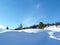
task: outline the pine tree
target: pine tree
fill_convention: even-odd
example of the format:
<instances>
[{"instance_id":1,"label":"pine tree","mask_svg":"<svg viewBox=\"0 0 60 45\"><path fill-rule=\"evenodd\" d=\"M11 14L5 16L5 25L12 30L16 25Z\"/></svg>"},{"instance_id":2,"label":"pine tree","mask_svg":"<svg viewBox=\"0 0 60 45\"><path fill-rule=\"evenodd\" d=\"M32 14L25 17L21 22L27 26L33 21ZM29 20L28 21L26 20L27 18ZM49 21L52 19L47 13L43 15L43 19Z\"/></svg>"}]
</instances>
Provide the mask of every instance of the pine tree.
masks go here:
<instances>
[{"instance_id":1,"label":"pine tree","mask_svg":"<svg viewBox=\"0 0 60 45\"><path fill-rule=\"evenodd\" d=\"M20 29L24 28L23 27L21 23L20 25Z\"/></svg>"},{"instance_id":2,"label":"pine tree","mask_svg":"<svg viewBox=\"0 0 60 45\"><path fill-rule=\"evenodd\" d=\"M38 28L42 28L41 29L45 27L46 26L42 23L44 22L40 22L38 26Z\"/></svg>"},{"instance_id":3,"label":"pine tree","mask_svg":"<svg viewBox=\"0 0 60 45\"><path fill-rule=\"evenodd\" d=\"M5 28L8 29L8 27Z\"/></svg>"}]
</instances>

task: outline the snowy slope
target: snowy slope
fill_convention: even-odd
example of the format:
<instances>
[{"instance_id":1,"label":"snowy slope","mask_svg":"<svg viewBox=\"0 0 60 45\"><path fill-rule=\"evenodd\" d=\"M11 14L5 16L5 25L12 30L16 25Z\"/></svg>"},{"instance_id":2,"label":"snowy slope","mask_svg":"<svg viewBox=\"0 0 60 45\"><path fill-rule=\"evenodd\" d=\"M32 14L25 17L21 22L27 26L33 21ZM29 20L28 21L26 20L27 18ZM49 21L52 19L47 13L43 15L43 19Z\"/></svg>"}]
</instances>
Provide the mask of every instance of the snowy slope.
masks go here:
<instances>
[{"instance_id":1,"label":"snowy slope","mask_svg":"<svg viewBox=\"0 0 60 45\"><path fill-rule=\"evenodd\" d=\"M60 26L55 27L57 26L50 26L48 27L43 28L46 30L58 31L59 33L60 29Z\"/></svg>"},{"instance_id":2,"label":"snowy slope","mask_svg":"<svg viewBox=\"0 0 60 45\"><path fill-rule=\"evenodd\" d=\"M51 26L53 27L49 27L44 29L31 29L19 30L15 31L17 30L12 30L0 29L0 45L60 45L60 31L56 30L55 32L55 27L52 31L52 28L55 26ZM57 27L56 26L56 28L57 28ZM58 26L58 28L59 28L59 27ZM50 28L51 28L51 29L50 30Z\"/></svg>"}]
</instances>

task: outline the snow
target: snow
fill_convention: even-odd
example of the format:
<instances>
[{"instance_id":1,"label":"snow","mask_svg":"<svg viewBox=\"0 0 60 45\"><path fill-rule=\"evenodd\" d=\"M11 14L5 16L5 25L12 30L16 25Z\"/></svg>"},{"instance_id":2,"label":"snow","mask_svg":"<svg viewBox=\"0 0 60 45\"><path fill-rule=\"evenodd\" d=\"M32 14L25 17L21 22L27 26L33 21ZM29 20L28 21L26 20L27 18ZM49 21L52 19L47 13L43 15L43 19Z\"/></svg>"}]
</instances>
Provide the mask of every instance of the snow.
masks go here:
<instances>
[{"instance_id":1,"label":"snow","mask_svg":"<svg viewBox=\"0 0 60 45\"><path fill-rule=\"evenodd\" d=\"M52 31L47 33L51 36L48 37L55 39L60 40L60 25L59 26L55 27L57 26L51 26L43 28L46 30L50 30ZM59 31L59 34L56 36L54 36L54 33L58 33ZM59 36L59 38L56 37Z\"/></svg>"},{"instance_id":2,"label":"snow","mask_svg":"<svg viewBox=\"0 0 60 45\"><path fill-rule=\"evenodd\" d=\"M0 45L60 45L60 26L55 27L57 26L48 26L50 27L46 27L43 29L31 29L17 30L8 30L0 28Z\"/></svg>"},{"instance_id":3,"label":"snow","mask_svg":"<svg viewBox=\"0 0 60 45\"><path fill-rule=\"evenodd\" d=\"M48 37L55 39L60 40L60 32L49 32L47 33L51 36ZM53 33L56 33L56 36L54 36L55 34ZM59 34L58 35L58 33L59 33Z\"/></svg>"},{"instance_id":4,"label":"snow","mask_svg":"<svg viewBox=\"0 0 60 45\"><path fill-rule=\"evenodd\" d=\"M18 30L10 30L4 29L0 29L0 33L11 32L22 32L33 33L37 33L44 30L40 29L30 29Z\"/></svg>"},{"instance_id":5,"label":"snow","mask_svg":"<svg viewBox=\"0 0 60 45\"><path fill-rule=\"evenodd\" d=\"M58 31L59 33L60 29L60 26L55 27L57 26L50 26L48 27L43 28L46 30Z\"/></svg>"}]
</instances>

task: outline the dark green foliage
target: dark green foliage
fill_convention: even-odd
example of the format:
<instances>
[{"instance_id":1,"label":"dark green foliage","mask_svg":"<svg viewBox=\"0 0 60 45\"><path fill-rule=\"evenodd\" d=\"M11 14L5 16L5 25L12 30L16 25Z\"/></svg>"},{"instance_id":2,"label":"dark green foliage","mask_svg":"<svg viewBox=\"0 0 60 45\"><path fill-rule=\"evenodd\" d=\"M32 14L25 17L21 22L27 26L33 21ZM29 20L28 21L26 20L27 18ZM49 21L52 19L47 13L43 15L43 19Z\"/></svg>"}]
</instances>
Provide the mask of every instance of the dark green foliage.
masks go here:
<instances>
[{"instance_id":1,"label":"dark green foliage","mask_svg":"<svg viewBox=\"0 0 60 45\"><path fill-rule=\"evenodd\" d=\"M57 25L60 25L60 22L56 22L55 25L57 28Z\"/></svg>"},{"instance_id":2,"label":"dark green foliage","mask_svg":"<svg viewBox=\"0 0 60 45\"><path fill-rule=\"evenodd\" d=\"M60 25L60 22L57 22L56 25Z\"/></svg>"},{"instance_id":3,"label":"dark green foliage","mask_svg":"<svg viewBox=\"0 0 60 45\"><path fill-rule=\"evenodd\" d=\"M8 27L5 28L8 29Z\"/></svg>"},{"instance_id":4,"label":"dark green foliage","mask_svg":"<svg viewBox=\"0 0 60 45\"><path fill-rule=\"evenodd\" d=\"M58 26L56 25L60 25L60 22L57 22L55 25Z\"/></svg>"},{"instance_id":5,"label":"dark green foliage","mask_svg":"<svg viewBox=\"0 0 60 45\"><path fill-rule=\"evenodd\" d=\"M42 22L41 22L37 25L33 25L29 27L24 27L24 29L21 23L20 25L17 29L16 27L15 30L27 29L36 28L44 29L46 26L50 27L48 26L52 26L56 25L54 26L60 25L60 22L49 24L45 24ZM8 28L9 27L5 28L8 29Z\"/></svg>"},{"instance_id":6,"label":"dark green foliage","mask_svg":"<svg viewBox=\"0 0 60 45\"><path fill-rule=\"evenodd\" d=\"M23 27L21 23L19 27L21 30Z\"/></svg>"},{"instance_id":7,"label":"dark green foliage","mask_svg":"<svg viewBox=\"0 0 60 45\"><path fill-rule=\"evenodd\" d=\"M33 28L37 28L37 25L34 25L29 27L25 27L22 29L28 29Z\"/></svg>"},{"instance_id":8,"label":"dark green foliage","mask_svg":"<svg viewBox=\"0 0 60 45\"><path fill-rule=\"evenodd\" d=\"M44 25L43 22L40 22L37 28L41 28L41 29L45 27L45 23Z\"/></svg>"},{"instance_id":9,"label":"dark green foliage","mask_svg":"<svg viewBox=\"0 0 60 45\"><path fill-rule=\"evenodd\" d=\"M32 25L34 26L30 26L30 28L37 28L37 25Z\"/></svg>"},{"instance_id":10,"label":"dark green foliage","mask_svg":"<svg viewBox=\"0 0 60 45\"><path fill-rule=\"evenodd\" d=\"M51 24L45 24L49 27Z\"/></svg>"}]
</instances>

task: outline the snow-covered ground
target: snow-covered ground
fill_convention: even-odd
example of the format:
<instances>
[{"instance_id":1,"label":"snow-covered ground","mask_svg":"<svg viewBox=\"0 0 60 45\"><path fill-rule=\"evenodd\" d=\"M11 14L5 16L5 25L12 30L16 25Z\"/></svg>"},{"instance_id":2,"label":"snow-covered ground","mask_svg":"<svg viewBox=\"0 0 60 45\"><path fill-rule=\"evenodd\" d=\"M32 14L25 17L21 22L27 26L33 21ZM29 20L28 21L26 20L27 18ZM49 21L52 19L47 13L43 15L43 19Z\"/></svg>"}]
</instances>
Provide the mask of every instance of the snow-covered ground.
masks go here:
<instances>
[{"instance_id":1,"label":"snow-covered ground","mask_svg":"<svg viewBox=\"0 0 60 45\"><path fill-rule=\"evenodd\" d=\"M51 26L43 28L46 30L56 31L60 32L60 26L55 27L57 26Z\"/></svg>"},{"instance_id":2,"label":"snow-covered ground","mask_svg":"<svg viewBox=\"0 0 60 45\"><path fill-rule=\"evenodd\" d=\"M58 26L53 26L45 27L44 30L49 30L52 31L47 33L51 36L48 37L55 39L60 40L60 29L60 25ZM56 32L57 34L55 34ZM55 36L54 37L54 35L55 35ZM59 34L58 34L58 33L59 33Z\"/></svg>"},{"instance_id":3,"label":"snow-covered ground","mask_svg":"<svg viewBox=\"0 0 60 45\"><path fill-rule=\"evenodd\" d=\"M60 45L60 26L55 27L57 26L48 26L50 27L46 27L43 29L31 29L17 30L8 30L0 28L0 45Z\"/></svg>"}]
</instances>

